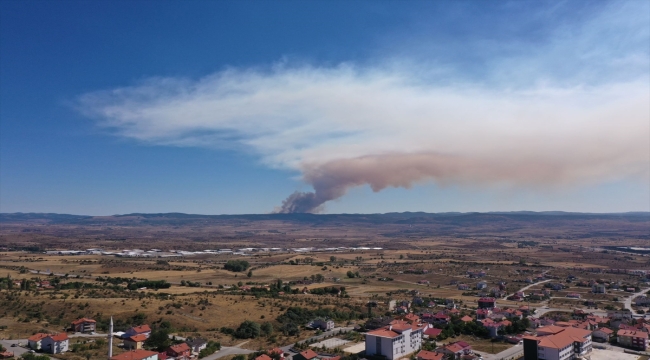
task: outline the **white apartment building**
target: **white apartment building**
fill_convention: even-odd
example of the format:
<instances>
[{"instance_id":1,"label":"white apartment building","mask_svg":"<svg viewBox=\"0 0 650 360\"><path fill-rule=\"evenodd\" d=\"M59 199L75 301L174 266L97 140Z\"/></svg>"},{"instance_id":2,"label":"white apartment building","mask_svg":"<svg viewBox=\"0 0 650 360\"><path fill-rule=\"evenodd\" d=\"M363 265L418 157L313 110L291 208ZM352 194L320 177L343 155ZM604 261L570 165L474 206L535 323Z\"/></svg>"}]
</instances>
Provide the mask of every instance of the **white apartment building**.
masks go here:
<instances>
[{"instance_id":1,"label":"white apartment building","mask_svg":"<svg viewBox=\"0 0 650 360\"><path fill-rule=\"evenodd\" d=\"M422 342L422 336L425 326L417 324L397 323L366 333L365 343L366 345L366 354L370 356L375 355L385 356L388 360L395 360L406 356L420 349Z\"/></svg>"},{"instance_id":2,"label":"white apartment building","mask_svg":"<svg viewBox=\"0 0 650 360\"><path fill-rule=\"evenodd\" d=\"M592 350L592 332L588 330L571 327L548 326L537 329L537 336L528 336L524 338L524 359L527 360L533 359L538 360L560 360L581 359L590 354Z\"/></svg>"}]
</instances>

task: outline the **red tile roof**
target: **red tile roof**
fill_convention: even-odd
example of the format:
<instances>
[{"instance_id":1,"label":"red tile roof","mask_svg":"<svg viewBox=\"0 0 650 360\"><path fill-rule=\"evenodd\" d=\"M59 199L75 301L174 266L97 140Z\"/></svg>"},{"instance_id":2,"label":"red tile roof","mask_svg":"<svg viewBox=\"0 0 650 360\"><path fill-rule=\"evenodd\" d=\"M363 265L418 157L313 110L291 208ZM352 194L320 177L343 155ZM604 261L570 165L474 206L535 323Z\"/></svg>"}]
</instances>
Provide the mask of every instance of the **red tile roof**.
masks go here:
<instances>
[{"instance_id":1,"label":"red tile roof","mask_svg":"<svg viewBox=\"0 0 650 360\"><path fill-rule=\"evenodd\" d=\"M132 336L128 338L127 339L133 342L142 342L146 340L147 338L147 336L143 334L139 334Z\"/></svg>"},{"instance_id":2,"label":"red tile roof","mask_svg":"<svg viewBox=\"0 0 650 360\"><path fill-rule=\"evenodd\" d=\"M182 354L182 353L191 351L190 347L185 343L180 343L182 344L173 345L169 347L170 348L168 349L177 354ZM145 336L143 335L136 335L139 336Z\"/></svg>"},{"instance_id":3,"label":"red tile roof","mask_svg":"<svg viewBox=\"0 0 650 360\"><path fill-rule=\"evenodd\" d=\"M640 338L648 339L648 333L641 331L626 330L622 330L618 329L617 336L622 336Z\"/></svg>"},{"instance_id":4,"label":"red tile roof","mask_svg":"<svg viewBox=\"0 0 650 360\"><path fill-rule=\"evenodd\" d=\"M442 360L445 354L432 352L431 351L421 350L417 355L417 359L420 360Z\"/></svg>"},{"instance_id":5,"label":"red tile roof","mask_svg":"<svg viewBox=\"0 0 650 360\"><path fill-rule=\"evenodd\" d=\"M575 342L584 342L588 339L584 338L592 333L592 331L570 327L564 328L553 327L562 330L555 333L555 334L543 337L539 341L539 346L557 349L561 349L566 347Z\"/></svg>"},{"instance_id":6,"label":"red tile roof","mask_svg":"<svg viewBox=\"0 0 650 360\"><path fill-rule=\"evenodd\" d=\"M318 356L318 354L313 351L314 350L308 349L300 353L300 355L304 357L305 359L309 360L314 358Z\"/></svg>"},{"instance_id":7,"label":"red tile roof","mask_svg":"<svg viewBox=\"0 0 650 360\"><path fill-rule=\"evenodd\" d=\"M132 328L136 333L141 334L139 333L151 332L151 327L150 329L149 325L140 325L142 326L137 326Z\"/></svg>"},{"instance_id":8,"label":"red tile roof","mask_svg":"<svg viewBox=\"0 0 650 360\"><path fill-rule=\"evenodd\" d=\"M134 350L117 355L110 358L110 360L142 360L158 354L158 353L151 351L140 349L136 350Z\"/></svg>"},{"instance_id":9,"label":"red tile roof","mask_svg":"<svg viewBox=\"0 0 650 360\"><path fill-rule=\"evenodd\" d=\"M469 322L473 321L473 317L472 319L471 317L466 315L467 316L462 317L460 320L464 322Z\"/></svg>"},{"instance_id":10,"label":"red tile roof","mask_svg":"<svg viewBox=\"0 0 650 360\"><path fill-rule=\"evenodd\" d=\"M83 318L76 320L71 323L74 325L76 325L84 323L96 323L96 321L92 319L86 318Z\"/></svg>"},{"instance_id":11,"label":"red tile roof","mask_svg":"<svg viewBox=\"0 0 650 360\"><path fill-rule=\"evenodd\" d=\"M374 336L390 338L394 338L401 335L387 328L379 328L381 329L374 330L367 333L368 334Z\"/></svg>"},{"instance_id":12,"label":"red tile roof","mask_svg":"<svg viewBox=\"0 0 650 360\"><path fill-rule=\"evenodd\" d=\"M263 354L255 358L255 360L272 360L272 358L265 354Z\"/></svg>"},{"instance_id":13,"label":"red tile roof","mask_svg":"<svg viewBox=\"0 0 650 360\"><path fill-rule=\"evenodd\" d=\"M33 341L37 342L48 336L49 336L49 334L43 333L38 333L28 338L29 341Z\"/></svg>"},{"instance_id":14,"label":"red tile roof","mask_svg":"<svg viewBox=\"0 0 650 360\"><path fill-rule=\"evenodd\" d=\"M424 331L424 334L429 336L432 337L436 337L440 335L442 331L442 329L433 328L429 328Z\"/></svg>"},{"instance_id":15,"label":"red tile roof","mask_svg":"<svg viewBox=\"0 0 650 360\"><path fill-rule=\"evenodd\" d=\"M452 343L454 344L450 344L442 348L451 352L456 353L457 353L463 350L463 347L456 343Z\"/></svg>"},{"instance_id":16,"label":"red tile roof","mask_svg":"<svg viewBox=\"0 0 650 360\"><path fill-rule=\"evenodd\" d=\"M48 337L52 338L54 341L58 342L68 340L68 337L66 333L59 333L57 334L49 335Z\"/></svg>"}]
</instances>

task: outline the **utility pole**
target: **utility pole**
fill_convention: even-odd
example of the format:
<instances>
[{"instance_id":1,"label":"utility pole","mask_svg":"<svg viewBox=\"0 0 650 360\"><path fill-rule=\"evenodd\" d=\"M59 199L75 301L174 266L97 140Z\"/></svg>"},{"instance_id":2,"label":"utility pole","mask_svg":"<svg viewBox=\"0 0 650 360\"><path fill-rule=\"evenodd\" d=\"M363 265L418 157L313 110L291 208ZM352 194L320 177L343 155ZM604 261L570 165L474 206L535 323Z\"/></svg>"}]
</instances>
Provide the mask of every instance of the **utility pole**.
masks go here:
<instances>
[{"instance_id":1,"label":"utility pole","mask_svg":"<svg viewBox=\"0 0 650 360\"><path fill-rule=\"evenodd\" d=\"M111 315L108 335L108 359L110 360L112 356L113 335L113 319Z\"/></svg>"}]
</instances>

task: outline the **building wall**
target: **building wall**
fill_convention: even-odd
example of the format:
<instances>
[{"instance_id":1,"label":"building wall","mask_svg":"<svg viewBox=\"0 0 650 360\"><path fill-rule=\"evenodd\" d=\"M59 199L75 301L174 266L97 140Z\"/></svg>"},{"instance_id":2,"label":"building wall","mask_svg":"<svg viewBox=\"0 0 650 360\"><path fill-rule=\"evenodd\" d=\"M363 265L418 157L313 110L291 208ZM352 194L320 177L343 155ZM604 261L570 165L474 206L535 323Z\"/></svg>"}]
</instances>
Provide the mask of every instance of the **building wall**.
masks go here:
<instances>
[{"instance_id":1,"label":"building wall","mask_svg":"<svg viewBox=\"0 0 650 360\"><path fill-rule=\"evenodd\" d=\"M41 348L41 342L40 340L38 341L28 341L28 345L30 349L36 350L40 350Z\"/></svg>"},{"instance_id":2,"label":"building wall","mask_svg":"<svg viewBox=\"0 0 650 360\"><path fill-rule=\"evenodd\" d=\"M142 344L141 342L137 342L126 340L124 342L124 347L125 349L134 350L140 349L142 348Z\"/></svg>"},{"instance_id":3,"label":"building wall","mask_svg":"<svg viewBox=\"0 0 650 360\"><path fill-rule=\"evenodd\" d=\"M41 346L43 350L44 351L54 354L62 353L68 351L68 345L69 341L68 340L57 342L54 341L49 338L42 339Z\"/></svg>"},{"instance_id":4,"label":"building wall","mask_svg":"<svg viewBox=\"0 0 650 360\"><path fill-rule=\"evenodd\" d=\"M77 332L94 332L95 330L95 323L83 323L74 326L74 330Z\"/></svg>"},{"instance_id":5,"label":"building wall","mask_svg":"<svg viewBox=\"0 0 650 360\"><path fill-rule=\"evenodd\" d=\"M422 336L422 329L415 332L406 329L400 336L393 338L387 338L370 335L366 335L366 354L370 356L373 355L381 355L390 360L399 359L421 348Z\"/></svg>"}]
</instances>

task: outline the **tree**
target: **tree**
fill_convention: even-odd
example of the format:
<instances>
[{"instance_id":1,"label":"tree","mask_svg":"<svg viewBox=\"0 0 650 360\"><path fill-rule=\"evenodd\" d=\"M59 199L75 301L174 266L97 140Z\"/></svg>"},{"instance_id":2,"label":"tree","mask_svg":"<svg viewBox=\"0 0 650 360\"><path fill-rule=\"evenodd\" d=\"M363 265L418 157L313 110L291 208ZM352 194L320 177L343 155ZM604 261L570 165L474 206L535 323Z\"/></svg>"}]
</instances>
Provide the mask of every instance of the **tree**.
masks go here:
<instances>
[{"instance_id":1,"label":"tree","mask_svg":"<svg viewBox=\"0 0 650 360\"><path fill-rule=\"evenodd\" d=\"M250 278L254 275L253 274L252 270L249 270L247 274L247 277Z\"/></svg>"},{"instance_id":2,"label":"tree","mask_svg":"<svg viewBox=\"0 0 650 360\"><path fill-rule=\"evenodd\" d=\"M230 260L224 265L224 269L235 272L242 272L247 270L250 266L250 265L247 261L243 260Z\"/></svg>"},{"instance_id":3,"label":"tree","mask_svg":"<svg viewBox=\"0 0 650 360\"><path fill-rule=\"evenodd\" d=\"M241 355L237 355L232 359L235 360L247 360L245 355L243 355L239 354Z\"/></svg>"},{"instance_id":4,"label":"tree","mask_svg":"<svg viewBox=\"0 0 650 360\"><path fill-rule=\"evenodd\" d=\"M166 328L159 328L151 332L150 337L146 340L144 344L147 348L154 349L158 351L162 351L171 345L171 341L169 337L169 330Z\"/></svg>"},{"instance_id":5,"label":"tree","mask_svg":"<svg viewBox=\"0 0 650 360\"><path fill-rule=\"evenodd\" d=\"M267 337L271 335L273 331L273 327L271 323L267 322L266 322L261 325L261 329L262 335Z\"/></svg>"},{"instance_id":6,"label":"tree","mask_svg":"<svg viewBox=\"0 0 650 360\"><path fill-rule=\"evenodd\" d=\"M245 339L252 338L256 338L260 336L261 332L261 327L258 323L251 321L247 320L242 322L236 330L234 335L238 338Z\"/></svg>"},{"instance_id":7,"label":"tree","mask_svg":"<svg viewBox=\"0 0 650 360\"><path fill-rule=\"evenodd\" d=\"M347 271L347 273L346 274L348 278L353 278L355 277L355 273L351 271Z\"/></svg>"},{"instance_id":8,"label":"tree","mask_svg":"<svg viewBox=\"0 0 650 360\"><path fill-rule=\"evenodd\" d=\"M330 256L330 262L332 262L332 263L336 261L337 258L334 256Z\"/></svg>"},{"instance_id":9,"label":"tree","mask_svg":"<svg viewBox=\"0 0 650 360\"><path fill-rule=\"evenodd\" d=\"M21 354L21 358L25 360L50 360L50 358L48 356L44 355L38 355L30 353L26 353L22 355Z\"/></svg>"},{"instance_id":10,"label":"tree","mask_svg":"<svg viewBox=\"0 0 650 360\"><path fill-rule=\"evenodd\" d=\"M287 336L296 336L300 334L300 330L296 324L292 322L288 322L284 324L283 323L282 330L283 334Z\"/></svg>"},{"instance_id":11,"label":"tree","mask_svg":"<svg viewBox=\"0 0 650 360\"><path fill-rule=\"evenodd\" d=\"M205 349L201 350L199 354L199 359L206 357L213 354L221 348L221 344L218 342L213 341L209 341Z\"/></svg>"}]
</instances>

